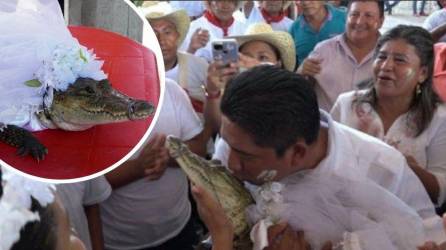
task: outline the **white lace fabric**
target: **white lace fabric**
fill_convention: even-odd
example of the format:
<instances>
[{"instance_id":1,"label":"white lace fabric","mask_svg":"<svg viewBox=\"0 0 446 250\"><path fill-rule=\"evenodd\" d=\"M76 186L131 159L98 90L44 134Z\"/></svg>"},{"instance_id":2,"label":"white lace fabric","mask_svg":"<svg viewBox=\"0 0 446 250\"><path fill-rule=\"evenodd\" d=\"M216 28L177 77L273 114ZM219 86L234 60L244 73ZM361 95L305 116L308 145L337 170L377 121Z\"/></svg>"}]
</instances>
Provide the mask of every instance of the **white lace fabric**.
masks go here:
<instances>
[{"instance_id":1,"label":"white lace fabric","mask_svg":"<svg viewBox=\"0 0 446 250\"><path fill-rule=\"evenodd\" d=\"M321 249L325 242L330 241L339 249L371 250L376 249L415 249L426 241L433 240L427 231L423 219L411 208L391 193L371 181L364 180L360 182L337 176L326 176L313 173L305 173L289 177L281 183L268 183L257 188L252 194L257 203L247 209L248 218L255 224L251 232L251 238L254 243L254 250L260 250L267 246L267 228L279 221L285 221L295 230L302 230L313 249ZM434 222L442 226L440 218L433 218Z\"/></svg>"},{"instance_id":2,"label":"white lace fabric","mask_svg":"<svg viewBox=\"0 0 446 250\"><path fill-rule=\"evenodd\" d=\"M20 231L26 224L40 219L38 213L31 211L31 196L44 207L53 202L54 200L55 185L44 183L31 180L12 172L4 167L1 167L2 177L1 183L3 191L3 194L0 199L0 250L9 250L20 238Z\"/></svg>"},{"instance_id":3,"label":"white lace fabric","mask_svg":"<svg viewBox=\"0 0 446 250\"><path fill-rule=\"evenodd\" d=\"M46 106L51 104L53 90L64 90L79 77L88 77L98 80L106 79L106 75L101 70L102 62L97 60L92 52L81 46L68 30L63 18L58 2L54 0L21 0L11 1L0 1L0 23L5 24L0 26L0 124L12 124L32 130L40 130L45 128L37 120L34 113L42 109L43 105L44 94L47 93ZM30 83L29 80L39 80Z\"/></svg>"}]
</instances>

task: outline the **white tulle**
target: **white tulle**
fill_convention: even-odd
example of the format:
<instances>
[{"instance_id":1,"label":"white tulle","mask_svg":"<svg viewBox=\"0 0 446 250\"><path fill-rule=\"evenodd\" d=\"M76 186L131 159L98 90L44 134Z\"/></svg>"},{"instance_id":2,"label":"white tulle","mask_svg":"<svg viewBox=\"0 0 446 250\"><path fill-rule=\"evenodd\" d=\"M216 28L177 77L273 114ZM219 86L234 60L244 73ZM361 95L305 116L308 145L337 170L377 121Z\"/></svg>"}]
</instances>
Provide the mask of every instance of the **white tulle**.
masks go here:
<instances>
[{"instance_id":1,"label":"white tulle","mask_svg":"<svg viewBox=\"0 0 446 250\"><path fill-rule=\"evenodd\" d=\"M5 168L1 167L2 177L1 184L3 189L3 193L0 199L0 250L8 250L13 244L19 240L20 236L20 230L28 223L39 219L38 213L31 211L31 196L38 201L42 206L46 206L54 201L55 185L44 183L31 180L14 173Z\"/></svg>"},{"instance_id":2,"label":"white tulle","mask_svg":"<svg viewBox=\"0 0 446 250\"><path fill-rule=\"evenodd\" d=\"M293 175L281 182L286 186L280 191L281 198L276 197L277 203L276 207L270 204L268 211L275 214L266 215L260 211L266 211L254 205L247 210L248 216L254 223L262 219L268 222L268 218L280 217L281 221L286 221L296 230L304 230L306 238L314 249L320 249L326 241L330 241L338 244L338 249L361 249L365 250L386 249L417 249L416 247L421 245L430 237L426 237L422 218L411 208L387 190L368 180L356 181L337 176L330 176L312 173ZM264 204L264 201L257 204Z\"/></svg>"},{"instance_id":3,"label":"white tulle","mask_svg":"<svg viewBox=\"0 0 446 250\"><path fill-rule=\"evenodd\" d=\"M102 62L96 61L93 55L84 47L80 46L77 40L72 37L64 21L58 2L54 0L9 0L0 2L0 55L0 123L17 125L32 130L40 130L45 128L37 120L34 115L35 111L42 109L43 97L46 92L52 92L54 88L64 90L79 77L90 77L100 81L106 77L101 70ZM42 85L31 87L24 83L34 79L38 79ZM47 105L51 104L51 100L46 99Z\"/></svg>"}]
</instances>

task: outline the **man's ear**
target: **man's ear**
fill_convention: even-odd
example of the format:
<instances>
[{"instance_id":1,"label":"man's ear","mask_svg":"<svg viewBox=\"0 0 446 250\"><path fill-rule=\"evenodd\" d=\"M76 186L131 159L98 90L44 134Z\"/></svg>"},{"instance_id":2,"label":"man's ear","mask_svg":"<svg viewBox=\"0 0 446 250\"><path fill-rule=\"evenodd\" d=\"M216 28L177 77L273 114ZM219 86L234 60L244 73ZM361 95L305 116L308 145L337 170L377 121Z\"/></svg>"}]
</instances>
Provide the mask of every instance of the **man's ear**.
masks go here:
<instances>
[{"instance_id":1,"label":"man's ear","mask_svg":"<svg viewBox=\"0 0 446 250\"><path fill-rule=\"evenodd\" d=\"M302 165L303 159L305 158L308 148L308 147L303 140L298 140L291 148L292 152L291 160L292 166L298 166Z\"/></svg>"}]
</instances>

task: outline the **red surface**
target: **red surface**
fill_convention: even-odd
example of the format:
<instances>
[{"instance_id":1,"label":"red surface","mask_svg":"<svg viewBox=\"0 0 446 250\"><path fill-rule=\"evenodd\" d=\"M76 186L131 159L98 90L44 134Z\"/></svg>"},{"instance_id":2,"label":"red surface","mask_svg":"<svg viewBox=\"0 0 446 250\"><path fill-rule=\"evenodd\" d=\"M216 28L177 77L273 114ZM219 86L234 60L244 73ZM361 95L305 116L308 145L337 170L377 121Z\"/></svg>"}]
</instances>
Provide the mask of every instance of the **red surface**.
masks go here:
<instances>
[{"instance_id":1,"label":"red surface","mask_svg":"<svg viewBox=\"0 0 446 250\"><path fill-rule=\"evenodd\" d=\"M23 157L16 156L16 148L0 143L0 158L10 165L22 171L35 176L51 179L69 179L83 177L93 174L106 168L120 160L137 144L149 127L153 116L143 121L137 121L103 125L96 126L85 131L75 132L48 129L34 134L48 149L48 154L44 160L38 163L31 156ZM103 68L114 88L134 98L148 100L157 107L160 93L160 88L155 55L150 50L136 42L120 35L98 29L83 27L70 27L73 36L77 38L81 44L94 51L97 57L105 61Z\"/></svg>"},{"instance_id":2,"label":"red surface","mask_svg":"<svg viewBox=\"0 0 446 250\"><path fill-rule=\"evenodd\" d=\"M446 102L446 43L439 43L435 44L435 51L434 70L434 74L433 81L434 87L437 92L442 99L442 100Z\"/></svg>"}]
</instances>

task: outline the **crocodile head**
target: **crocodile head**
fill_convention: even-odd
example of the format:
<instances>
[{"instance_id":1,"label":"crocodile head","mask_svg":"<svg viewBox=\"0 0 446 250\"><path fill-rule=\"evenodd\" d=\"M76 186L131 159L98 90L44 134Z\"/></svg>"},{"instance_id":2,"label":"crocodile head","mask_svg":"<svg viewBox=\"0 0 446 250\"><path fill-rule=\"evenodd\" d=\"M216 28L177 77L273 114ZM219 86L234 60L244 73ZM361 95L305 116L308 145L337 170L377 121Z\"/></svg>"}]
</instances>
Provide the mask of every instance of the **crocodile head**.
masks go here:
<instances>
[{"instance_id":1,"label":"crocodile head","mask_svg":"<svg viewBox=\"0 0 446 250\"><path fill-rule=\"evenodd\" d=\"M76 82L70 85L66 91L54 91L53 101L50 107L46 107L44 111L38 114L41 121L47 128L59 128L65 130L85 130L95 125L104 124L134 120L145 119L154 112L154 106L146 101L140 100L136 100L125 95L112 88L108 80L97 81L89 78L78 78Z\"/></svg>"},{"instance_id":2,"label":"crocodile head","mask_svg":"<svg viewBox=\"0 0 446 250\"><path fill-rule=\"evenodd\" d=\"M231 221L234 227L235 237L234 245L236 249L249 249L250 244L249 233L250 229L245 215L245 211L248 206L255 202L249 192L244 188L243 184L229 173L226 168L222 166L220 162L216 161L208 161L190 151L186 145L179 139L169 135L166 140L166 145L172 158L177 161L181 168L192 182L202 187L214 196L215 200L217 200L223 208L228 217Z\"/></svg>"}]
</instances>

